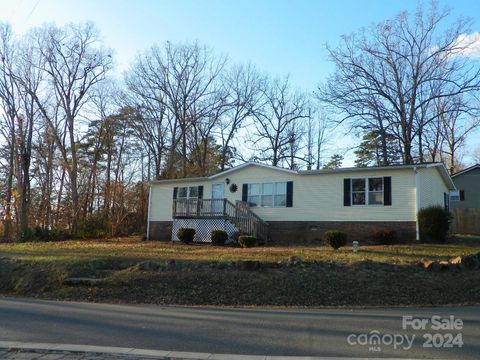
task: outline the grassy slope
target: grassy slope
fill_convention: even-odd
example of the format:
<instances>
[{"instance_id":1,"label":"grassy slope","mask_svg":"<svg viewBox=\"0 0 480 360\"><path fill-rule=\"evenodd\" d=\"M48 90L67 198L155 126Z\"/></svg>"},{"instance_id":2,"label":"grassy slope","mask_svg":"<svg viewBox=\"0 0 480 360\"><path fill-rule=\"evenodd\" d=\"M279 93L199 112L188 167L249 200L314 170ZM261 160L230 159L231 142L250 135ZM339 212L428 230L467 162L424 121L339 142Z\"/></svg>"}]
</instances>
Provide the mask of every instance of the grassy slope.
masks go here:
<instances>
[{"instance_id":1,"label":"grassy slope","mask_svg":"<svg viewBox=\"0 0 480 360\"><path fill-rule=\"evenodd\" d=\"M334 306L343 305L398 305L421 304L426 305L454 303L480 303L480 273L476 271L454 271L442 273L427 272L414 265L423 257L442 260L455 256L480 252L480 242L474 241L443 245L424 245L374 246L362 247L358 254L353 254L349 247L336 252L326 247L270 247L247 249L143 242L136 238L124 239L15 244L0 244L0 292L5 294L53 298L100 301L175 304ZM71 276L103 277L105 281L98 286L64 286L62 280ZM267 266L259 271L238 270L231 262L246 259L281 265ZM157 271L141 271L136 264L146 260L158 262L161 266ZM287 266L292 256L299 258L301 263L295 266Z\"/></svg>"}]
</instances>

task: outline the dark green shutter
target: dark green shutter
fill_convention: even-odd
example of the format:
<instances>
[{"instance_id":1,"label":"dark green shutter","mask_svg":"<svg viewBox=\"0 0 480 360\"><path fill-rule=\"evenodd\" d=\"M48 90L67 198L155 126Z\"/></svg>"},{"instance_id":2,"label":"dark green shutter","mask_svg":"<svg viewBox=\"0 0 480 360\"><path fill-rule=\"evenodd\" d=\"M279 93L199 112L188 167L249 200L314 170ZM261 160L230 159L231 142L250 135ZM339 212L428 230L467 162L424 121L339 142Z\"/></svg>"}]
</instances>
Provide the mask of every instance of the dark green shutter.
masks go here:
<instances>
[{"instance_id":1,"label":"dark green shutter","mask_svg":"<svg viewBox=\"0 0 480 360\"><path fill-rule=\"evenodd\" d=\"M351 179L349 178L345 178L344 181L344 206L351 206Z\"/></svg>"},{"instance_id":2,"label":"dark green shutter","mask_svg":"<svg viewBox=\"0 0 480 360\"><path fill-rule=\"evenodd\" d=\"M173 199L177 199L178 187L174 187L173 192Z\"/></svg>"},{"instance_id":3,"label":"dark green shutter","mask_svg":"<svg viewBox=\"0 0 480 360\"><path fill-rule=\"evenodd\" d=\"M203 199L203 188L205 187L201 186L198 186L198 197L199 199Z\"/></svg>"},{"instance_id":4,"label":"dark green shutter","mask_svg":"<svg viewBox=\"0 0 480 360\"><path fill-rule=\"evenodd\" d=\"M387 206L391 206L392 204L392 196L391 181L391 177L385 177L383 178L384 186L384 205Z\"/></svg>"},{"instance_id":5,"label":"dark green shutter","mask_svg":"<svg viewBox=\"0 0 480 360\"><path fill-rule=\"evenodd\" d=\"M242 200L243 202L247 202L248 198L248 184L243 184L242 189Z\"/></svg>"},{"instance_id":6,"label":"dark green shutter","mask_svg":"<svg viewBox=\"0 0 480 360\"><path fill-rule=\"evenodd\" d=\"M293 207L293 183L292 181L288 181L286 184L286 207Z\"/></svg>"}]
</instances>

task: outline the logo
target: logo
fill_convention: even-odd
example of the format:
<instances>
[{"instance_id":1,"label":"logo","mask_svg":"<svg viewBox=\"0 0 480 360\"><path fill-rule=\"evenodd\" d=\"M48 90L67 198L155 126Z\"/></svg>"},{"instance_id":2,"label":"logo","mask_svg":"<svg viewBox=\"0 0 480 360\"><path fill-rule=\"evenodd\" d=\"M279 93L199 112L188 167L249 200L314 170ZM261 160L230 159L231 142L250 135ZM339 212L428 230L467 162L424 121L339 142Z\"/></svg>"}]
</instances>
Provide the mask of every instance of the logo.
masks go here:
<instances>
[{"instance_id":1,"label":"logo","mask_svg":"<svg viewBox=\"0 0 480 360\"><path fill-rule=\"evenodd\" d=\"M461 331L464 325L462 320L452 315L448 317L443 317L435 315L429 318L422 318L408 315L402 317L402 330L405 332L383 334L377 330L373 330L368 333L354 334L347 335L347 343L352 346L361 346L368 347L368 351L377 352L382 351L382 347L391 347L396 350L410 350L413 346L415 339L423 340L422 347L427 348L451 348L463 346L463 339ZM411 334L412 331L417 333ZM408 330L410 334L406 333Z\"/></svg>"},{"instance_id":2,"label":"logo","mask_svg":"<svg viewBox=\"0 0 480 360\"><path fill-rule=\"evenodd\" d=\"M370 351L381 351L381 346L393 346L394 349L399 349L408 350L412 348L413 342L415 338L415 335L410 336L405 334L381 334L378 330L373 330L368 333L356 335L358 334L351 334L347 337L347 341L349 345L355 345L368 346Z\"/></svg>"}]
</instances>

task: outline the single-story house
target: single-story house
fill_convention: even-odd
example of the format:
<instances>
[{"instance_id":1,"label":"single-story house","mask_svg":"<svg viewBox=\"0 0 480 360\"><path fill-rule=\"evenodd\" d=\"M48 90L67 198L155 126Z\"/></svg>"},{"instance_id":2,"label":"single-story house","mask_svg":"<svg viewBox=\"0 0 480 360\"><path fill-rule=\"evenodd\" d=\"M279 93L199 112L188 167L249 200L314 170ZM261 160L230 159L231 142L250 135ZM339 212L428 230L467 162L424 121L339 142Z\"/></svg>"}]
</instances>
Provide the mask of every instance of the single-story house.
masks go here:
<instances>
[{"instance_id":1,"label":"single-story house","mask_svg":"<svg viewBox=\"0 0 480 360\"><path fill-rule=\"evenodd\" d=\"M248 233L264 240L282 243L292 243L320 239L325 230L340 230L346 232L351 240L367 240L374 231L380 229L391 229L404 239L418 239L417 214L419 209L432 205L449 206L449 191L456 189L444 165L439 163L360 168L341 168L330 170L290 170L253 162L249 162L208 177L161 180L150 182L147 238L154 240L177 240L177 232L180 227L192 227L197 229L196 241L209 242L212 229L224 229L231 237L236 232Z\"/></svg>"},{"instance_id":2,"label":"single-story house","mask_svg":"<svg viewBox=\"0 0 480 360\"><path fill-rule=\"evenodd\" d=\"M451 212L453 217L452 226L452 231L456 233L471 234L480 234L480 164L476 164L452 175L452 180L456 186L457 190L450 193Z\"/></svg>"}]
</instances>

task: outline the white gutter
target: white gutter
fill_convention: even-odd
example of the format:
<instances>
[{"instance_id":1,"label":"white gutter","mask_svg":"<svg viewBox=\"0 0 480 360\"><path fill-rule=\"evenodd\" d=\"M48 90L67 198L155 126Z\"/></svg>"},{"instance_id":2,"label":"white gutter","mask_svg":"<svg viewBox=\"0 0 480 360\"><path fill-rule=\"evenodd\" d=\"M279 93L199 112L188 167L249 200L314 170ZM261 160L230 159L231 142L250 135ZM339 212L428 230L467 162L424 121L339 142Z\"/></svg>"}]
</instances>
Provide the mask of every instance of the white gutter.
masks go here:
<instances>
[{"instance_id":1,"label":"white gutter","mask_svg":"<svg viewBox=\"0 0 480 360\"><path fill-rule=\"evenodd\" d=\"M416 191L415 208L416 230L416 240L419 241L420 239L419 227L418 218L418 212L420 208L420 180L419 172L416 166L413 168L415 175L415 187Z\"/></svg>"},{"instance_id":2,"label":"white gutter","mask_svg":"<svg viewBox=\"0 0 480 360\"><path fill-rule=\"evenodd\" d=\"M147 230L146 239L149 240L150 240L150 220L151 202L151 195L152 187L153 186L149 185L148 206L147 215Z\"/></svg>"}]
</instances>

